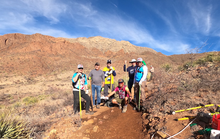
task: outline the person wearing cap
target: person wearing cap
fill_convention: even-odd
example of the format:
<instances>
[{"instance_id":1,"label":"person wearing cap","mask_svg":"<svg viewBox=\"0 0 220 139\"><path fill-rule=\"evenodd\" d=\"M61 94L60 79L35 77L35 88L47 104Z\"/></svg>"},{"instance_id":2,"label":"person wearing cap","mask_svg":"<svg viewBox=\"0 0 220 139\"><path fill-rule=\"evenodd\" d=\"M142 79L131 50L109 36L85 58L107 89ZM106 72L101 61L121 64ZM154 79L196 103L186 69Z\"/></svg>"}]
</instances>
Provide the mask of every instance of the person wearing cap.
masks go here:
<instances>
[{"instance_id":1,"label":"person wearing cap","mask_svg":"<svg viewBox=\"0 0 220 139\"><path fill-rule=\"evenodd\" d=\"M82 91L81 92L81 97L85 99L86 101L86 114L88 114L92 115L94 113L90 111L89 110L90 102L91 100L89 96L87 95L85 91L87 90L87 77L83 72L83 65L80 64L76 67L78 68L78 72L74 73L72 79L73 92L74 98L74 107L73 105L74 110L74 114L76 114L78 112L79 102L79 89ZM79 83L80 84L80 88L79 87Z\"/></svg>"},{"instance_id":2,"label":"person wearing cap","mask_svg":"<svg viewBox=\"0 0 220 139\"><path fill-rule=\"evenodd\" d=\"M107 95L108 97L108 89L111 88L113 89L111 91L115 90L114 89L114 78L116 75L115 68L111 66L111 60L107 60L107 68L106 66L103 70L105 78L104 93L105 98Z\"/></svg>"},{"instance_id":3,"label":"person wearing cap","mask_svg":"<svg viewBox=\"0 0 220 139\"><path fill-rule=\"evenodd\" d=\"M114 104L117 104L119 107L120 110L122 105L123 107L122 113L125 113L127 110L128 99L130 95L130 100L131 98L132 97L130 92L127 86L125 84L124 86L124 81L123 79L119 79L118 81L118 85L114 90L114 91L109 94L108 97L110 97L114 95L114 98L110 101Z\"/></svg>"},{"instance_id":4,"label":"person wearing cap","mask_svg":"<svg viewBox=\"0 0 220 139\"><path fill-rule=\"evenodd\" d=\"M92 86L91 84L92 89L93 105L95 105L95 90L97 93L97 101L96 106L99 110L101 101L100 97L101 95L101 87L104 87L105 83L104 85L105 81L104 74L102 70L100 70L100 65L97 61L97 63L95 63L95 69L92 70L89 75L89 81L91 78L92 82Z\"/></svg>"},{"instance_id":5,"label":"person wearing cap","mask_svg":"<svg viewBox=\"0 0 220 139\"><path fill-rule=\"evenodd\" d=\"M141 87L141 97L143 102L144 102L146 98L145 93L146 77L147 79L148 70L147 66L143 63L143 59L142 58L138 58L137 61L137 68L135 69L134 82L134 91L136 99L136 103L138 104L139 100L140 102L138 95L139 97L138 93L139 95L139 90ZM138 107L137 106L137 104L135 108L134 106L135 111L136 109L139 111L141 110L136 108Z\"/></svg>"},{"instance_id":6,"label":"person wearing cap","mask_svg":"<svg viewBox=\"0 0 220 139\"><path fill-rule=\"evenodd\" d=\"M152 80L154 72L154 68L151 64L150 74L151 72L150 80Z\"/></svg>"},{"instance_id":7,"label":"person wearing cap","mask_svg":"<svg viewBox=\"0 0 220 139\"><path fill-rule=\"evenodd\" d=\"M124 72L128 72L129 80L128 81L128 85L127 83L130 93L133 85L134 80L134 76L136 65L136 61L137 60L133 59L128 63L131 63L131 66L128 67L126 71L126 67L127 61L125 61L124 70Z\"/></svg>"}]
</instances>

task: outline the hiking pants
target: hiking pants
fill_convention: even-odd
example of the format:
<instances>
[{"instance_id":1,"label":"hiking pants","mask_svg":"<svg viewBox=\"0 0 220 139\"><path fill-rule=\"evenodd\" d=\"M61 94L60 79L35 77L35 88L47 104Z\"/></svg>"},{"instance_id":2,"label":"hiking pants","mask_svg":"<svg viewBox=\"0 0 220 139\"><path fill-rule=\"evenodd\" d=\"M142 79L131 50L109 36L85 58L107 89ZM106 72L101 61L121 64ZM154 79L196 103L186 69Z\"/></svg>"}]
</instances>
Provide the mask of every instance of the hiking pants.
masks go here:
<instances>
[{"instance_id":1,"label":"hiking pants","mask_svg":"<svg viewBox=\"0 0 220 139\"><path fill-rule=\"evenodd\" d=\"M134 79L130 79L129 77L128 86L130 92L131 94L131 90L133 85Z\"/></svg>"},{"instance_id":2,"label":"hiking pants","mask_svg":"<svg viewBox=\"0 0 220 139\"><path fill-rule=\"evenodd\" d=\"M98 106L101 102L100 95L101 97L101 86L97 85L92 85L92 91L93 101L93 105L97 105L95 103L95 90L97 93L97 104Z\"/></svg>"},{"instance_id":3,"label":"hiking pants","mask_svg":"<svg viewBox=\"0 0 220 139\"><path fill-rule=\"evenodd\" d=\"M104 96L108 96L108 88L109 90L111 85L110 84L105 84L104 87ZM114 89L114 84L112 84L112 88L111 93Z\"/></svg>"},{"instance_id":4,"label":"hiking pants","mask_svg":"<svg viewBox=\"0 0 220 139\"><path fill-rule=\"evenodd\" d=\"M145 102L146 97L145 93L145 89L146 81L143 81L141 85L141 95L140 93L141 97L140 97L142 100L142 102ZM136 100L137 106L139 101L140 101L139 98L139 84L137 83L135 83L134 89L134 93L136 96Z\"/></svg>"},{"instance_id":5,"label":"hiking pants","mask_svg":"<svg viewBox=\"0 0 220 139\"><path fill-rule=\"evenodd\" d=\"M74 99L74 107L73 105L74 112L75 114L78 110L79 112L79 91L73 91ZM85 99L86 101L86 111L89 111L90 101L91 101L90 97L86 94L84 90L81 90L81 97Z\"/></svg>"}]
</instances>

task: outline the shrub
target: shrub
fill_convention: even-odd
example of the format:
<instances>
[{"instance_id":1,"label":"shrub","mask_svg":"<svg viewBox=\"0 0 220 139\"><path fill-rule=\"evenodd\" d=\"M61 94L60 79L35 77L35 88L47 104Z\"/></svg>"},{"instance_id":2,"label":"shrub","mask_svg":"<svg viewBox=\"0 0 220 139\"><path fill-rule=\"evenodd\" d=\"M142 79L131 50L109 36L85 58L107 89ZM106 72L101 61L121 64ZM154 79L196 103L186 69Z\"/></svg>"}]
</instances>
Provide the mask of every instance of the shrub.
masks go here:
<instances>
[{"instance_id":1,"label":"shrub","mask_svg":"<svg viewBox=\"0 0 220 139\"><path fill-rule=\"evenodd\" d=\"M0 138L9 138L13 139L22 138L26 138L24 139L30 138L31 130L27 128L27 123L24 122L15 118L12 118L10 113L2 113L0 116Z\"/></svg>"},{"instance_id":2,"label":"shrub","mask_svg":"<svg viewBox=\"0 0 220 139\"><path fill-rule=\"evenodd\" d=\"M34 97L27 97L23 99L23 102L27 105L34 104L38 102L38 98Z\"/></svg>"},{"instance_id":3,"label":"shrub","mask_svg":"<svg viewBox=\"0 0 220 139\"><path fill-rule=\"evenodd\" d=\"M171 69L171 66L169 64L165 64L161 66L163 67L162 68L167 72Z\"/></svg>"},{"instance_id":4,"label":"shrub","mask_svg":"<svg viewBox=\"0 0 220 139\"><path fill-rule=\"evenodd\" d=\"M203 58L197 60L196 59L195 64L201 65L204 65L206 62L207 61Z\"/></svg>"}]
</instances>

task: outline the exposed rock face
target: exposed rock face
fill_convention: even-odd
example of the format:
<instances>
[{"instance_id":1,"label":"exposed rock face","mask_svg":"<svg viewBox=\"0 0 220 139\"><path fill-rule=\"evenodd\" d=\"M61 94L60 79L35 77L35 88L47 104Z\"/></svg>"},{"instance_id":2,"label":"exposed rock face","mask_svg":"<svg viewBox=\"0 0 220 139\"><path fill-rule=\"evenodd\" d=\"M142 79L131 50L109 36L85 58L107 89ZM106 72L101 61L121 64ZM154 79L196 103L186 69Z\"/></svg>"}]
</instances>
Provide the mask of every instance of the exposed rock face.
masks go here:
<instances>
[{"instance_id":1,"label":"exposed rock face","mask_svg":"<svg viewBox=\"0 0 220 139\"><path fill-rule=\"evenodd\" d=\"M154 50L146 47L142 47L136 46L127 41L117 41L114 39L105 38L100 36L95 36L97 37L90 37L88 38L82 37L74 39L65 39L68 41L72 43L78 42L79 43L86 47L91 48L97 48L103 52L109 51L116 52L122 49L123 50L127 53L134 52L139 54L143 52L151 52L156 54L157 52Z\"/></svg>"}]
</instances>

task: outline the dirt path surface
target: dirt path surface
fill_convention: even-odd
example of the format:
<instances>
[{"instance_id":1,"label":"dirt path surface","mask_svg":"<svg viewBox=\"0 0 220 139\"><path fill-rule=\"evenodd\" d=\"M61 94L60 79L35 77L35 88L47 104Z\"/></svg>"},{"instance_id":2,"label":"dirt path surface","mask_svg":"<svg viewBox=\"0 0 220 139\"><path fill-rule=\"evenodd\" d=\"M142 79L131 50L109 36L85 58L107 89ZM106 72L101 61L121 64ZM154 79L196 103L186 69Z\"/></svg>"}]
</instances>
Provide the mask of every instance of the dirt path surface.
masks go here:
<instances>
[{"instance_id":1,"label":"dirt path surface","mask_svg":"<svg viewBox=\"0 0 220 139\"><path fill-rule=\"evenodd\" d=\"M118 139L141 139L145 136L144 135L142 132L142 124L141 113L139 113L133 110L131 106L128 106L128 109L126 113L121 113L121 110L117 108L117 107L104 113L103 113L96 118L101 119L101 118L108 119L102 123L104 124L99 125L98 131L96 132L91 132L89 135L91 139L104 139L102 138L109 139L113 139L111 138ZM95 123L95 125L98 125L100 123Z\"/></svg>"},{"instance_id":2,"label":"dirt path surface","mask_svg":"<svg viewBox=\"0 0 220 139\"><path fill-rule=\"evenodd\" d=\"M58 123L54 124L48 132L46 138L49 139L53 139L57 138L62 139L103 139L103 138L108 139L113 139L111 138L118 139L142 139L144 138L144 134L142 131L142 122L141 113L139 112L134 111L132 107L129 105L126 113L121 113L121 110L117 107L110 108L106 107L101 107L101 109L95 109L93 110L97 112L92 116L83 115L82 124L79 128L74 128L74 124L72 124L73 119L71 118L67 118L61 119Z\"/></svg>"}]
</instances>

